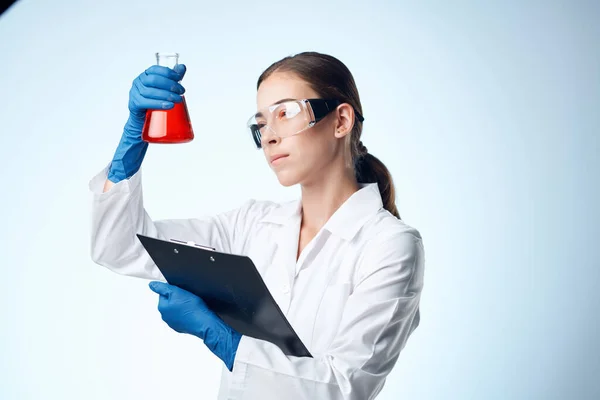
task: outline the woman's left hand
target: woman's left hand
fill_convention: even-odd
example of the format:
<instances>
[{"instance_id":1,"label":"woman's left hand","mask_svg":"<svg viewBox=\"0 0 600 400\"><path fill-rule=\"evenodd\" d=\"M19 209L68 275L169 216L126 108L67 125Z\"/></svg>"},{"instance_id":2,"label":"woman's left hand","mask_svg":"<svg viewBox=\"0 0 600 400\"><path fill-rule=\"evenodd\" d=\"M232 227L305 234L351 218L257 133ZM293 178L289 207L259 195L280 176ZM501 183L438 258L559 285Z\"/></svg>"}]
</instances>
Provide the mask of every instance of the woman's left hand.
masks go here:
<instances>
[{"instance_id":1,"label":"woman's left hand","mask_svg":"<svg viewBox=\"0 0 600 400\"><path fill-rule=\"evenodd\" d=\"M192 334L202 339L209 349L222 360L230 371L232 370L235 356L241 335L230 327L208 308L204 301L199 297L181 288L162 282L154 281L149 284L150 289L160 295L158 309L163 319L171 328L180 333Z\"/></svg>"}]
</instances>

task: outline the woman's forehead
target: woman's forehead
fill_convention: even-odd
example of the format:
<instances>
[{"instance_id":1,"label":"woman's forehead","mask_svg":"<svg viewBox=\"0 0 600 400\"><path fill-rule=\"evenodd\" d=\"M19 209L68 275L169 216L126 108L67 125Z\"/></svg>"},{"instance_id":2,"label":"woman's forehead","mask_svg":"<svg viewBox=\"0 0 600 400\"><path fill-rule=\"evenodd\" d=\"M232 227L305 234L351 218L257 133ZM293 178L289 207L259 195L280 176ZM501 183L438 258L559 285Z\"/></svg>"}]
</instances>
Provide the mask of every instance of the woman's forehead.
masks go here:
<instances>
[{"instance_id":1,"label":"woman's forehead","mask_svg":"<svg viewBox=\"0 0 600 400\"><path fill-rule=\"evenodd\" d=\"M318 97L317 95L307 82L303 80L296 75L291 73L274 73L261 83L257 93L257 105L258 109L262 109L278 102L283 99L301 99Z\"/></svg>"}]
</instances>

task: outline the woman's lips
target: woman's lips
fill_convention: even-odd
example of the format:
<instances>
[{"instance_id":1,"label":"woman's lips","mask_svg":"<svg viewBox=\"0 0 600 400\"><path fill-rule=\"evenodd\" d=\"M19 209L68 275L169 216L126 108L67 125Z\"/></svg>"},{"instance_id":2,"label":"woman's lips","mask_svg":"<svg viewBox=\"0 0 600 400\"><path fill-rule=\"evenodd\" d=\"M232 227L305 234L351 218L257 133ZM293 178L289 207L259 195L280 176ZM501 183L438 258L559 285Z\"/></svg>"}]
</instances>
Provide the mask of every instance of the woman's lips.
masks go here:
<instances>
[{"instance_id":1,"label":"woman's lips","mask_svg":"<svg viewBox=\"0 0 600 400\"><path fill-rule=\"evenodd\" d=\"M274 155L271 159L271 164L276 165L282 162L288 155L282 154L280 155Z\"/></svg>"}]
</instances>

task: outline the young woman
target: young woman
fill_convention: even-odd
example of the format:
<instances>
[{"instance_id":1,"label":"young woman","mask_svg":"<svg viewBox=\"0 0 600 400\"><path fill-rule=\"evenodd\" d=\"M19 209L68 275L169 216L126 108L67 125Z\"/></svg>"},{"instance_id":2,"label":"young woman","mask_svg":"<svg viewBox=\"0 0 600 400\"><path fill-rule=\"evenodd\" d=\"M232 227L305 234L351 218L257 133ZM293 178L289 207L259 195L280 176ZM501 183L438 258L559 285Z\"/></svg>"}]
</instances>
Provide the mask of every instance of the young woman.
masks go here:
<instances>
[{"instance_id":1,"label":"young woman","mask_svg":"<svg viewBox=\"0 0 600 400\"><path fill-rule=\"evenodd\" d=\"M198 219L152 220L143 206L141 166L148 144L140 139L147 108L171 108L184 91L180 83L186 67L179 64L173 69L153 65L134 80L130 94L130 115L112 162L89 183L93 194L92 260L120 274L151 279L150 288L159 294L159 309L165 322L176 331L197 336L224 362L219 399L372 399L380 392L401 351L420 320L419 303L423 285L424 251L420 232L402 221L394 203L394 187L388 170L361 142L363 120L361 103L353 77L345 65L334 57L309 51L285 58L268 67L257 81L257 109L248 122L248 132L283 186L301 185L301 199L284 203L249 200L236 209L214 216ZM163 239L176 238L211 246L219 251L247 255L252 259L276 301L313 358L286 356L275 344L238 334L212 313L199 297L167 283L136 237L136 233Z\"/></svg>"}]
</instances>

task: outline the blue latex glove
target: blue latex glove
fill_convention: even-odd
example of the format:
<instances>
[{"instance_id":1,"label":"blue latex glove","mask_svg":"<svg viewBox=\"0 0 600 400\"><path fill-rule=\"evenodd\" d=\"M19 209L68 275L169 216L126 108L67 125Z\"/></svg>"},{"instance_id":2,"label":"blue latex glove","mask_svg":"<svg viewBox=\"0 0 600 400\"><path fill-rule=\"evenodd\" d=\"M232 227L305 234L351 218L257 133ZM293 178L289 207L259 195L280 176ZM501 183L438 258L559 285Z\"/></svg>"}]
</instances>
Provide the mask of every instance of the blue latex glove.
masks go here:
<instances>
[{"instance_id":1,"label":"blue latex glove","mask_svg":"<svg viewBox=\"0 0 600 400\"><path fill-rule=\"evenodd\" d=\"M184 64L179 64L173 69L162 66L154 65L143 72L134 80L129 93L129 107L130 114L125 126L120 142L116 150L109 169L108 179L115 183L129 178L139 170L147 150L148 143L142 140L142 131L147 109L170 109L174 107L174 103L178 103L182 101L181 95L186 91L179 82L185 74L186 68Z\"/></svg>"},{"instance_id":2,"label":"blue latex glove","mask_svg":"<svg viewBox=\"0 0 600 400\"><path fill-rule=\"evenodd\" d=\"M181 288L162 282L154 281L149 284L150 289L159 294L159 302L158 307L163 319L171 328L180 333L192 334L202 339L208 348L224 362L228 369L232 371L236 353L242 335L230 327L208 308L204 301L199 297Z\"/></svg>"}]
</instances>

